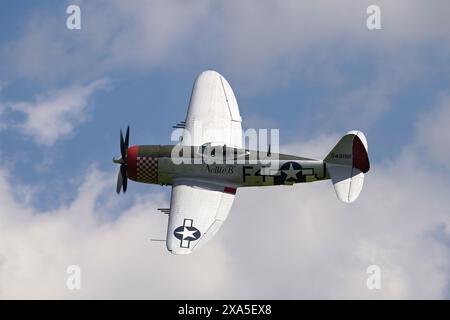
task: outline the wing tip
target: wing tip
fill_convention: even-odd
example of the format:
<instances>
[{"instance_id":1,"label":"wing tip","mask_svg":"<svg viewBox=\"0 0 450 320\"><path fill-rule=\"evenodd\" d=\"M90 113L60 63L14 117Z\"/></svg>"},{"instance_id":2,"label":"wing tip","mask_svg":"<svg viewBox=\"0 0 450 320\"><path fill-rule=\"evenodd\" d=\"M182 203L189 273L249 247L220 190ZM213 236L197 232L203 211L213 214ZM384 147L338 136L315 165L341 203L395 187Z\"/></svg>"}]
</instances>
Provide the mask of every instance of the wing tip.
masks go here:
<instances>
[{"instance_id":1,"label":"wing tip","mask_svg":"<svg viewBox=\"0 0 450 320\"><path fill-rule=\"evenodd\" d=\"M182 250L172 249L168 249L169 252L174 255L187 255L192 253L192 250Z\"/></svg>"}]
</instances>

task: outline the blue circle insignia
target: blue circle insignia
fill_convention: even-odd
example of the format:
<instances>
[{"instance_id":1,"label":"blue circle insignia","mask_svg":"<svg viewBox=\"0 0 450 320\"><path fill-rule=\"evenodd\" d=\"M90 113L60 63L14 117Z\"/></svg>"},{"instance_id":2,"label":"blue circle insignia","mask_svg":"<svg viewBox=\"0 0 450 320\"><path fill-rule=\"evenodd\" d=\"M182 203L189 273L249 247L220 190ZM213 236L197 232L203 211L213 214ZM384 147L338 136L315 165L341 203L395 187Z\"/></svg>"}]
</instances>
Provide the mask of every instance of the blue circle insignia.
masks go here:
<instances>
[{"instance_id":1,"label":"blue circle insignia","mask_svg":"<svg viewBox=\"0 0 450 320\"><path fill-rule=\"evenodd\" d=\"M274 184L276 185L289 184L301 182L305 182L305 178L302 173L302 166L298 163L293 161L289 161L282 164L282 165L279 170L280 170L280 174L279 175L274 177Z\"/></svg>"},{"instance_id":2,"label":"blue circle insignia","mask_svg":"<svg viewBox=\"0 0 450 320\"><path fill-rule=\"evenodd\" d=\"M192 226L187 226L183 225L178 227L174 230L174 236L178 239L182 241L194 241L199 239L201 235L200 231L196 228Z\"/></svg>"}]
</instances>

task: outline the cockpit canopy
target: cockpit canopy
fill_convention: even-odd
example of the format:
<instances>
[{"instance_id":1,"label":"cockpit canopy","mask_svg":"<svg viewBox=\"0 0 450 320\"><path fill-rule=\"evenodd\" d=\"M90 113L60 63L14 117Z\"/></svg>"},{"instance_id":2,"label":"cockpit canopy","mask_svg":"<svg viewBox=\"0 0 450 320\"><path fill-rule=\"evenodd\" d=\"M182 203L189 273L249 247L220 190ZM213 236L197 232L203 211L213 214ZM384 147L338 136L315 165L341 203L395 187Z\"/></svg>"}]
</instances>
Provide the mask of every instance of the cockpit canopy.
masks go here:
<instances>
[{"instance_id":1,"label":"cockpit canopy","mask_svg":"<svg viewBox=\"0 0 450 320\"><path fill-rule=\"evenodd\" d=\"M225 145L211 145L211 143L206 143L198 147L197 154L202 155L203 158L227 160L233 159L235 160L243 158L247 155L250 155L249 151L244 149L232 147Z\"/></svg>"}]
</instances>

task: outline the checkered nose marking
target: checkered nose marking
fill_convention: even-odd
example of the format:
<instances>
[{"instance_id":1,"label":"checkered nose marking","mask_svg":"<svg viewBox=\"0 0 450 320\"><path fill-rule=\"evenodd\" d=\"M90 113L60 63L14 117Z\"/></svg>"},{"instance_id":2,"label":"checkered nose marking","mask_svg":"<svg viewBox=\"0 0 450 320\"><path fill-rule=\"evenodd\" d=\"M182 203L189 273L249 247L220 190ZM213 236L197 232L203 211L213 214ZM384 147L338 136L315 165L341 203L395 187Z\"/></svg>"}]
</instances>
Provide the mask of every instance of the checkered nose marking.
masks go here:
<instances>
[{"instance_id":1,"label":"checkered nose marking","mask_svg":"<svg viewBox=\"0 0 450 320\"><path fill-rule=\"evenodd\" d=\"M147 183L158 183L158 162L157 158L149 157L142 157L138 156L136 160L137 162L137 181Z\"/></svg>"}]
</instances>

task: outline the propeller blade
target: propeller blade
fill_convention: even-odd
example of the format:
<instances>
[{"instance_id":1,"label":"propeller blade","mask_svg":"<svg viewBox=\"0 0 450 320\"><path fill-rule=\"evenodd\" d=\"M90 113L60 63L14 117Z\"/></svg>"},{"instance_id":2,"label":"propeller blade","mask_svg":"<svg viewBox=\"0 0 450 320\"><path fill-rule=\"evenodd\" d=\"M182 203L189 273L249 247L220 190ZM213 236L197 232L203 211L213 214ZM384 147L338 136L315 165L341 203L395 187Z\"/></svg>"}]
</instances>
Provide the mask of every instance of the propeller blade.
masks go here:
<instances>
[{"instance_id":1,"label":"propeller blade","mask_svg":"<svg viewBox=\"0 0 450 320\"><path fill-rule=\"evenodd\" d=\"M129 136L130 128L128 125L125 138L125 143L126 153L129 146Z\"/></svg>"},{"instance_id":2,"label":"propeller blade","mask_svg":"<svg viewBox=\"0 0 450 320\"><path fill-rule=\"evenodd\" d=\"M122 189L125 194L127 187L127 154L129 143L129 138L130 128L128 125L126 133L124 140L122 128L120 131L120 143L121 159L117 159L113 158L113 163L120 164L120 166L117 181L116 191L118 195Z\"/></svg>"},{"instance_id":3,"label":"propeller blade","mask_svg":"<svg viewBox=\"0 0 450 320\"><path fill-rule=\"evenodd\" d=\"M123 180L122 184L123 186L123 192L125 193L127 189L127 176L126 169L127 171L126 165L121 165L120 172L121 175Z\"/></svg>"},{"instance_id":4,"label":"propeller blade","mask_svg":"<svg viewBox=\"0 0 450 320\"><path fill-rule=\"evenodd\" d=\"M117 183L116 190L117 194L119 194L122 187L123 182L123 178L122 176L121 169L118 173Z\"/></svg>"},{"instance_id":5,"label":"propeller blade","mask_svg":"<svg viewBox=\"0 0 450 320\"><path fill-rule=\"evenodd\" d=\"M126 155L126 151L125 144L123 136L122 130L120 130L120 147L122 159L125 159Z\"/></svg>"}]
</instances>

